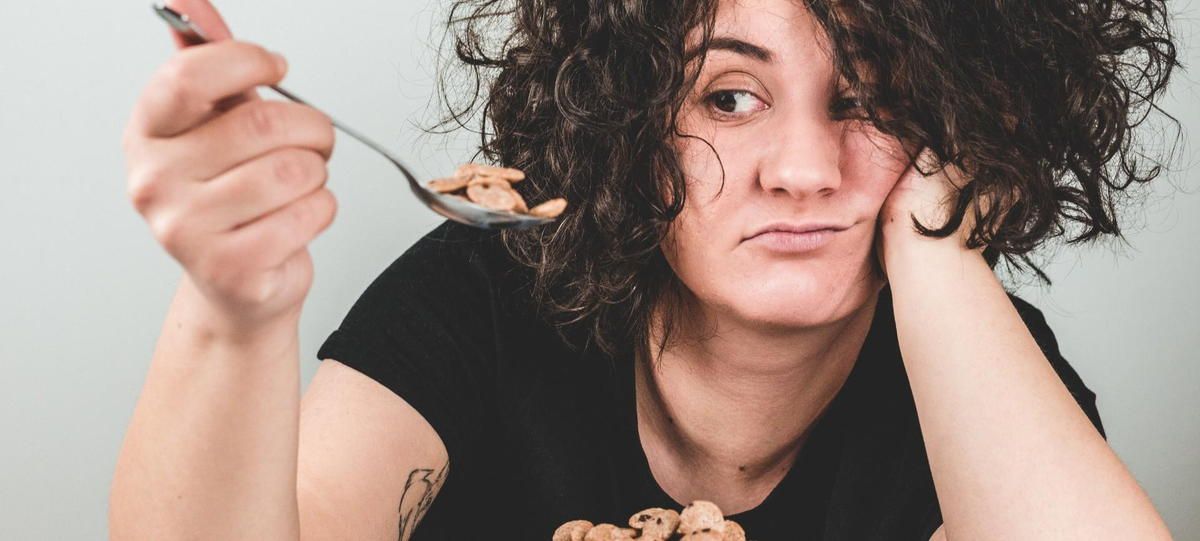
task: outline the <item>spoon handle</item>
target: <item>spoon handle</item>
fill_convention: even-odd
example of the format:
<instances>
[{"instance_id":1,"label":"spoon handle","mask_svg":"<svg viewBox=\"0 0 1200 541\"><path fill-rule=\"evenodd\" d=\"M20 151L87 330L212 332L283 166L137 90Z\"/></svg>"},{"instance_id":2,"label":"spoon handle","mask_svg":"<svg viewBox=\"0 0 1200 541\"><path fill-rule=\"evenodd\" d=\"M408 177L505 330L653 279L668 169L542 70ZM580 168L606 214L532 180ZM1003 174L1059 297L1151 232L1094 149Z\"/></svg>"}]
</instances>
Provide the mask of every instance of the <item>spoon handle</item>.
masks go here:
<instances>
[{"instance_id":1,"label":"spoon handle","mask_svg":"<svg viewBox=\"0 0 1200 541\"><path fill-rule=\"evenodd\" d=\"M405 167L383 147L355 130L336 120L332 116L291 92L277 85L268 85L271 89L287 99L316 109L329 117L333 126L361 142L379 153L401 169L410 182L415 183L415 179ZM189 46L207 43L211 41L198 26L196 26L186 14L181 13L162 3L156 3L152 5L155 12L177 31Z\"/></svg>"}]
</instances>

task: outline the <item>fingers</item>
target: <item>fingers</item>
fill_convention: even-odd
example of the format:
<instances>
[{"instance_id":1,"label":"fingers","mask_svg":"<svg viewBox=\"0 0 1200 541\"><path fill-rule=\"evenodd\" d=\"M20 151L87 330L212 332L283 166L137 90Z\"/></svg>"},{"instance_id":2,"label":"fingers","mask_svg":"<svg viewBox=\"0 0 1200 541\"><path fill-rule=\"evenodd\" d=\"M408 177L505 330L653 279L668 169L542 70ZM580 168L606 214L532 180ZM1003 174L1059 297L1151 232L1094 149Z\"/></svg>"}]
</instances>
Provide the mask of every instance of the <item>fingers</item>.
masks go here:
<instances>
[{"instance_id":1,"label":"fingers","mask_svg":"<svg viewBox=\"0 0 1200 541\"><path fill-rule=\"evenodd\" d=\"M182 135L172 138L139 139L135 144L127 145L126 151L130 156L131 167L142 171L130 170L131 177L153 177L172 178L185 182L208 181L251 159L281 148L290 147L308 148L327 159L331 156L335 140L332 122L326 115L308 106L287 102L259 100L243 104Z\"/></svg>"},{"instance_id":2,"label":"fingers","mask_svg":"<svg viewBox=\"0 0 1200 541\"><path fill-rule=\"evenodd\" d=\"M217 10L206 0L177 0L170 3L172 8L188 17L192 24L199 27L201 33L211 42L227 40L232 39L232 34ZM228 110L239 104L260 99L256 89L248 89L237 94L220 99L213 108L218 112ZM183 38L181 34L171 29L170 32L177 49L181 50L190 46L189 41Z\"/></svg>"},{"instance_id":3,"label":"fingers","mask_svg":"<svg viewBox=\"0 0 1200 541\"><path fill-rule=\"evenodd\" d=\"M172 139L147 141L145 150L147 161L169 163L168 167L177 172L177 176L200 181L211 179L249 160L277 149L288 147L300 147L312 150L328 160L331 155L335 140L332 122L327 116L311 107L290 102L260 100L243 104L188 133Z\"/></svg>"},{"instance_id":4,"label":"fingers","mask_svg":"<svg viewBox=\"0 0 1200 541\"><path fill-rule=\"evenodd\" d=\"M244 267L250 269L270 269L280 265L291 257L297 251L305 249L310 242L331 224L336 214L337 204L335 197L327 188L320 188L270 213L227 233L220 234L221 238L217 245L224 252L213 260L236 260Z\"/></svg>"},{"instance_id":5,"label":"fingers","mask_svg":"<svg viewBox=\"0 0 1200 541\"><path fill-rule=\"evenodd\" d=\"M329 176L325 158L314 150L292 147L275 150L261 157L238 166L199 187L190 197L189 203L195 216L202 217L203 223L196 225L201 229L213 232L228 232L279 209L324 186Z\"/></svg>"},{"instance_id":6,"label":"fingers","mask_svg":"<svg viewBox=\"0 0 1200 541\"><path fill-rule=\"evenodd\" d=\"M122 139L128 170L127 194L157 240L185 269L209 303L239 322L273 319L296 313L311 282L311 261L306 245L331 224L337 207L334 197L324 186L328 175L326 164L334 146L332 120L311 107L287 102L265 102L257 98L255 87L279 82L288 69L283 59L256 45L232 40L220 16L207 0L173 0L170 6L188 16L211 41L193 46L174 34L179 50L155 74L135 106Z\"/></svg>"},{"instance_id":7,"label":"fingers","mask_svg":"<svg viewBox=\"0 0 1200 541\"><path fill-rule=\"evenodd\" d=\"M227 40L190 47L177 53L155 72L136 104L130 124L136 135L144 137L170 137L183 132L204 121L223 100L228 107L230 97L237 98L258 86L275 84L282 80L287 70L286 61L262 47L252 43Z\"/></svg>"}]
</instances>

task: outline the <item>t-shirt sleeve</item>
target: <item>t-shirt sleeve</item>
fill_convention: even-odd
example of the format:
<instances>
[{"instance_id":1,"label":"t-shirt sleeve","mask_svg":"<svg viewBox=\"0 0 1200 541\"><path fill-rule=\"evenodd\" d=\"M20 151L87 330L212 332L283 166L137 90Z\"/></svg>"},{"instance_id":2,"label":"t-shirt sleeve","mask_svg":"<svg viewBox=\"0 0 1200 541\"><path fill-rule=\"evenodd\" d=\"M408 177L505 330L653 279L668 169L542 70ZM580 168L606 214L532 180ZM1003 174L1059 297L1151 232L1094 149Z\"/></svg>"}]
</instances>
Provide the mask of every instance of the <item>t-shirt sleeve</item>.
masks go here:
<instances>
[{"instance_id":1,"label":"t-shirt sleeve","mask_svg":"<svg viewBox=\"0 0 1200 541\"><path fill-rule=\"evenodd\" d=\"M482 234L448 220L420 239L373 280L350 309L346 317L317 350L318 360L334 359L370 377L400 396L425 418L445 444L450 460L459 465L471 460L473 427L481 427L487 381L494 381L490 362L494 357L491 283L477 253L478 241Z\"/></svg>"},{"instance_id":2,"label":"t-shirt sleeve","mask_svg":"<svg viewBox=\"0 0 1200 541\"><path fill-rule=\"evenodd\" d=\"M1076 401L1102 437L1106 436L1096 405L1096 394L1086 386L1078 374L1068 363L1061 353L1057 340L1041 311L1026 301L1014 295L1009 294L1018 312L1055 371Z\"/></svg>"}]
</instances>

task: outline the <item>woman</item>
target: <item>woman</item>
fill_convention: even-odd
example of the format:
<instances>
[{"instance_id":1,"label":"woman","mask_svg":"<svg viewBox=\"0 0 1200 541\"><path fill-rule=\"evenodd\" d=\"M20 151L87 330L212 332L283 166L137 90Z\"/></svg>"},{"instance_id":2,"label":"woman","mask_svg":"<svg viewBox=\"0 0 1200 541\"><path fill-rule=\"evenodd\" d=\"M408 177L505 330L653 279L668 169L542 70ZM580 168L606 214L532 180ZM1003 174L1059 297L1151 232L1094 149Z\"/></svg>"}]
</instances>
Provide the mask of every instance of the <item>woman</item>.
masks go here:
<instances>
[{"instance_id":1,"label":"woman","mask_svg":"<svg viewBox=\"0 0 1200 541\"><path fill-rule=\"evenodd\" d=\"M486 232L447 221L420 240L377 278L317 353L323 362L301 403L298 388L296 320L312 274L305 244L332 221L334 204L323 183L333 136L327 119L300 105L262 102L248 88L281 80L286 66L256 46L229 40L180 51L149 84L126 131L131 198L164 246L186 268L117 466L110 511L114 538L549 539L556 526L572 518L624 524L636 510L713 500L754 539L1153 539L1170 537L1147 497L1105 442L1093 395L1070 368L1038 309L1006 293L991 270L1001 256L1018 264L1030 250L1075 224L1078 239L1119 233L1113 203L1124 185L1153 178L1129 160L1133 112L1160 94L1176 61L1161 1L996 3L918 0L875 3L763 0L666 2L518 0L455 4L459 57L477 69L497 68L485 102L484 154L529 173L517 186L530 201L562 194L573 204L557 224L529 231ZM219 39L230 36L207 2L175 2ZM512 29L499 43L483 38L506 20Z\"/></svg>"}]
</instances>

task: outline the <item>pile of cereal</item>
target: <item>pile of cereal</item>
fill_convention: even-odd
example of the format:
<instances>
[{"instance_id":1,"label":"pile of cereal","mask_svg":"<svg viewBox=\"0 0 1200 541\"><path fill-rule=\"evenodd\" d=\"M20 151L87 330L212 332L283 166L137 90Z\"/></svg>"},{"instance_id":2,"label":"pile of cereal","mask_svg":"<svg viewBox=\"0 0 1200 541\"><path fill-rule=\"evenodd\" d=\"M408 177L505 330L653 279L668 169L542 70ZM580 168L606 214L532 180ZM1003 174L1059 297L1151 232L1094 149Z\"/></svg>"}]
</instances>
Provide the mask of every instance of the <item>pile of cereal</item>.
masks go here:
<instances>
[{"instance_id":1,"label":"pile of cereal","mask_svg":"<svg viewBox=\"0 0 1200 541\"><path fill-rule=\"evenodd\" d=\"M477 164L465 164L457 168L452 177L432 180L426 184L429 189L436 192L450 195L490 209L531 215L546 218L555 218L566 209L567 201L563 198L554 198L529 209L520 194L512 188L512 184L523 180L525 176L522 170Z\"/></svg>"},{"instance_id":2,"label":"pile of cereal","mask_svg":"<svg viewBox=\"0 0 1200 541\"><path fill-rule=\"evenodd\" d=\"M634 540L657 541L746 541L746 534L738 523L724 518L720 509L713 502L697 500L685 507L681 513L669 509L651 508L635 513L629 520L630 529L609 524L594 525L587 520L573 520L562 525L554 532L552 541L617 541Z\"/></svg>"}]
</instances>

